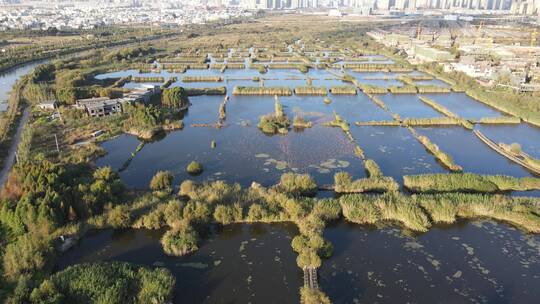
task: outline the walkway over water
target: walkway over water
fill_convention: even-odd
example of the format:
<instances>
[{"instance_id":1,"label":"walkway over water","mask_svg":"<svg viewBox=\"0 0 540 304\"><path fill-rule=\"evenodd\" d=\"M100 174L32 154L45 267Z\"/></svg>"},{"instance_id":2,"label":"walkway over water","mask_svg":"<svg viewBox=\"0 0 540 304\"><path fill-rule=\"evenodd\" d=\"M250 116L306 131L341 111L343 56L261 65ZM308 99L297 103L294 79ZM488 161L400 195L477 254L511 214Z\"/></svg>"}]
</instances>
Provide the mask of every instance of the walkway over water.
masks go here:
<instances>
[{"instance_id":1,"label":"walkway over water","mask_svg":"<svg viewBox=\"0 0 540 304\"><path fill-rule=\"evenodd\" d=\"M304 270L304 286L307 287L315 289L319 289L317 278L317 268L313 267L305 267Z\"/></svg>"}]
</instances>

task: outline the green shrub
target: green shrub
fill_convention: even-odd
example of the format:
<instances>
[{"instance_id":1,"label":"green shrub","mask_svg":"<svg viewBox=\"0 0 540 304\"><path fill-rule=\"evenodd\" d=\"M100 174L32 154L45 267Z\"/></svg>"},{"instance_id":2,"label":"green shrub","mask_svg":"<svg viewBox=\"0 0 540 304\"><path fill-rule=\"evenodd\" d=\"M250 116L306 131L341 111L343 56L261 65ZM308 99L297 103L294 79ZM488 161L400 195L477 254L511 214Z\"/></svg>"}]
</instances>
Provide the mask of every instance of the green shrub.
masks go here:
<instances>
[{"instance_id":1,"label":"green shrub","mask_svg":"<svg viewBox=\"0 0 540 304\"><path fill-rule=\"evenodd\" d=\"M203 166L199 163L195 161L192 161L187 167L186 169L189 174L194 175L198 175L202 173L203 171Z\"/></svg>"},{"instance_id":2,"label":"green shrub","mask_svg":"<svg viewBox=\"0 0 540 304\"><path fill-rule=\"evenodd\" d=\"M107 223L113 227L114 229L125 228L130 226L131 222L131 217L129 209L126 205L120 205L115 207L108 212L107 219Z\"/></svg>"},{"instance_id":3,"label":"green shrub","mask_svg":"<svg viewBox=\"0 0 540 304\"><path fill-rule=\"evenodd\" d=\"M175 256L182 256L195 251L198 250L198 236L196 231L186 222L182 222L181 224L177 226L166 232L163 236L161 240L164 252L168 255Z\"/></svg>"},{"instance_id":4,"label":"green shrub","mask_svg":"<svg viewBox=\"0 0 540 304\"><path fill-rule=\"evenodd\" d=\"M284 173L286 174L281 175L280 182L278 188L282 191L295 196L307 196L314 195L317 190L317 185L314 179L310 175L306 174Z\"/></svg>"},{"instance_id":5,"label":"green shrub","mask_svg":"<svg viewBox=\"0 0 540 304\"><path fill-rule=\"evenodd\" d=\"M154 191L162 191L171 192L173 183L174 177L172 173L168 171L158 171L153 177L150 183L150 189Z\"/></svg>"},{"instance_id":6,"label":"green shrub","mask_svg":"<svg viewBox=\"0 0 540 304\"><path fill-rule=\"evenodd\" d=\"M161 268L152 270L148 268L133 266L127 263L117 262L99 262L101 263L75 265L53 275L41 283L41 285L33 290L30 297L32 303L79 303L83 304L98 303L108 303L112 304L131 303L137 304L150 303L163 304L168 303L172 300L175 282L174 278L168 270Z\"/></svg>"}]
</instances>

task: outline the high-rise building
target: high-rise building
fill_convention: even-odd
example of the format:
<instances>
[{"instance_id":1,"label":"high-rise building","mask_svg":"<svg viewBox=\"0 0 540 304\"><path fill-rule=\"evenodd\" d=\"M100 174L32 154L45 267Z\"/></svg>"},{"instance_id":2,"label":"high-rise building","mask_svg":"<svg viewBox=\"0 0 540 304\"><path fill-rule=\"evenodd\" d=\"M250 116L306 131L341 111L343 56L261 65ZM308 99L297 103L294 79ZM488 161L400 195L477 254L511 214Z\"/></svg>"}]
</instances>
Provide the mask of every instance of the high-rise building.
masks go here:
<instances>
[{"instance_id":1,"label":"high-rise building","mask_svg":"<svg viewBox=\"0 0 540 304\"><path fill-rule=\"evenodd\" d=\"M388 0L377 0L377 9L382 10L389 10L390 6L390 1Z\"/></svg>"}]
</instances>

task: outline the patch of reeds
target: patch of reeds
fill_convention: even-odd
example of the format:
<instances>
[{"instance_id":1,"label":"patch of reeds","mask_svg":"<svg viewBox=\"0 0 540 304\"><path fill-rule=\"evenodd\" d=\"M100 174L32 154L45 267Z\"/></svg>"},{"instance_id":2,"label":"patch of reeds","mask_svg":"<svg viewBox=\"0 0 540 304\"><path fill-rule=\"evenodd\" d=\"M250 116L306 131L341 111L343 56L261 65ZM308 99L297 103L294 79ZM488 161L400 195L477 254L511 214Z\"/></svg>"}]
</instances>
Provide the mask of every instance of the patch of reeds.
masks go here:
<instances>
[{"instance_id":1,"label":"patch of reeds","mask_svg":"<svg viewBox=\"0 0 540 304\"><path fill-rule=\"evenodd\" d=\"M305 95L322 96L326 96L327 94L327 89L324 87L302 86L304 87L296 87L293 92L297 95Z\"/></svg>"},{"instance_id":2,"label":"patch of reeds","mask_svg":"<svg viewBox=\"0 0 540 304\"><path fill-rule=\"evenodd\" d=\"M236 86L233 90L233 95L244 95L248 96L265 95L276 96L274 95L281 96L291 96L293 92L290 88L286 87L252 87Z\"/></svg>"},{"instance_id":3,"label":"patch of reeds","mask_svg":"<svg viewBox=\"0 0 540 304\"><path fill-rule=\"evenodd\" d=\"M451 174L434 174L408 175L404 176L404 184L405 188L412 192L425 192L429 193L438 192L467 192L488 193L508 191L523 191L540 190L540 179L533 177L525 177L519 178L501 175L484 175L469 173L455 173Z\"/></svg>"},{"instance_id":4,"label":"patch of reeds","mask_svg":"<svg viewBox=\"0 0 540 304\"><path fill-rule=\"evenodd\" d=\"M356 95L357 93L357 91L355 87L351 86L334 86L330 88L330 92L335 95Z\"/></svg>"},{"instance_id":5,"label":"patch of reeds","mask_svg":"<svg viewBox=\"0 0 540 304\"><path fill-rule=\"evenodd\" d=\"M223 78L219 76L184 76L182 79L183 82L222 82L223 80Z\"/></svg>"}]
</instances>

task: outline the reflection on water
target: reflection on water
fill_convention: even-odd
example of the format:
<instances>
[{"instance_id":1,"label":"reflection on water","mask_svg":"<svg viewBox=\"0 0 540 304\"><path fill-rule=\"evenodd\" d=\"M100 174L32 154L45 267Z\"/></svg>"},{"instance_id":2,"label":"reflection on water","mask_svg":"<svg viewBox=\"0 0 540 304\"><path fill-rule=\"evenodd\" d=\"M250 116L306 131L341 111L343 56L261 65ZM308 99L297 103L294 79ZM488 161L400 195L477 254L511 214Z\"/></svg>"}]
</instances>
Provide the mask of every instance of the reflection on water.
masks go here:
<instances>
[{"instance_id":1,"label":"reflection on water","mask_svg":"<svg viewBox=\"0 0 540 304\"><path fill-rule=\"evenodd\" d=\"M393 177L401 184L403 175L447 172L405 128L387 127L354 126L356 121L391 120L390 114L379 107L361 92L355 96L340 96L329 94L330 104L325 104L323 96L295 96L280 97L284 110L291 120L297 115L315 124L311 129L292 130L286 135L266 136L257 129L260 116L274 112L274 98L270 96L230 96L234 86L260 86L252 77L264 77L266 86L305 86L309 77L315 86L351 85L336 79L335 75L324 69L311 69L306 75L297 70L271 69L264 75L253 69L231 69L224 72L211 70L188 70L184 75L167 72L140 74L136 69L99 75L98 78L132 76L176 76L178 80L172 86L201 87L226 86L230 98L227 104L226 126L222 129L202 128L191 125L215 123L218 119L218 110L224 96L198 96L190 98L191 106L184 116L185 129L168 134L164 139L147 144L133 159L120 176L130 187L145 188L157 170L169 170L176 175L176 185L188 177L199 181L220 179L248 186L255 181L267 186L276 183L283 172L309 173L321 184L331 184L335 172L347 171L357 178L365 176L363 163L354 153L355 145L361 146L368 158L374 159L385 174ZM519 177L532 175L520 166L510 162L478 140L471 131L460 127L438 127L434 128L417 128L420 133L426 135L468 172L487 174L501 174ZM501 125L477 125L487 136L499 141L520 143L525 152L540 158L540 129L523 124L509 126ZM464 93L425 94L458 115L471 119L501 116L500 112L472 99ZM380 96L391 112L399 114L401 118L433 118L444 116L425 103L414 94L386 94ZM138 144L135 138L123 136L102 144L109 154L95 162L100 166L109 165L116 169L121 168ZM379 72L359 73L347 71L359 80L394 81L401 75L424 75L420 72L406 73L391 73ZM334 118L335 112L350 123L354 143L340 130L322 125ZM215 75L225 78L223 82L211 83L198 82L182 83L182 76ZM201 162L205 170L200 176L192 177L185 172L186 165L193 160ZM436 84L440 80L428 80L428 84ZM211 141L216 141L217 147L211 148ZM130 83L126 86L141 85Z\"/></svg>"},{"instance_id":2,"label":"reflection on water","mask_svg":"<svg viewBox=\"0 0 540 304\"><path fill-rule=\"evenodd\" d=\"M60 261L60 269L76 263L116 260L151 266L166 267L176 276L175 303L299 303L298 291L302 282L302 272L296 265L296 255L290 247L291 239L298 233L296 227L292 224L271 225L267 224L235 224L223 228L213 227L201 244L199 250L193 254L183 257L169 257L164 254L159 241L163 231L135 230L131 229L119 231L106 230L92 233L86 237L74 248L66 253Z\"/></svg>"}]
</instances>

